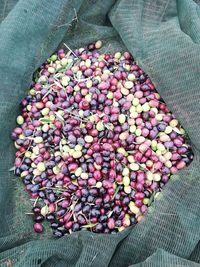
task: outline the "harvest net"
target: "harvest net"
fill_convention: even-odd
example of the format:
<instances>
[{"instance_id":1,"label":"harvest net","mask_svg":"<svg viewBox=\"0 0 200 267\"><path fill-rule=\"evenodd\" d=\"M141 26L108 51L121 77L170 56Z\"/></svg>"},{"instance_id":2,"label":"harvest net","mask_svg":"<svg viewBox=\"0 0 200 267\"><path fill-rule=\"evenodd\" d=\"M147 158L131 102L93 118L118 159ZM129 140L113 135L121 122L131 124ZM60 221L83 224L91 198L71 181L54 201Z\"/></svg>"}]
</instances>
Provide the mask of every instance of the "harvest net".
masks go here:
<instances>
[{"instance_id":1,"label":"harvest net","mask_svg":"<svg viewBox=\"0 0 200 267\"><path fill-rule=\"evenodd\" d=\"M0 220L1 230L0 234L1 266L123 266L199 266L199 236L200 232L199 223L199 191L200 187L199 178L199 123L199 64L200 56L199 49L200 35L199 22L200 10L198 4L190 0L158 0L153 2L148 0L92 1L83 0L67 1L25 0L13 1L9 0L1 2L0 74L1 82L0 99L1 103L0 112L1 127L0 156ZM32 221L23 215L29 208L28 196L24 193L21 184L9 170L13 166L14 156L14 150L10 135L11 130L15 125L15 120L19 104L30 85L34 71L64 42L72 48L80 47L98 39L102 39L105 51L110 52L129 50L142 67L149 75L163 99L188 133L190 138L195 156L190 166L174 176L163 190L159 199L155 201L144 220L139 224L115 235L97 235L87 232L78 232L57 240L52 240L43 235L40 240L32 232Z\"/></svg>"}]
</instances>

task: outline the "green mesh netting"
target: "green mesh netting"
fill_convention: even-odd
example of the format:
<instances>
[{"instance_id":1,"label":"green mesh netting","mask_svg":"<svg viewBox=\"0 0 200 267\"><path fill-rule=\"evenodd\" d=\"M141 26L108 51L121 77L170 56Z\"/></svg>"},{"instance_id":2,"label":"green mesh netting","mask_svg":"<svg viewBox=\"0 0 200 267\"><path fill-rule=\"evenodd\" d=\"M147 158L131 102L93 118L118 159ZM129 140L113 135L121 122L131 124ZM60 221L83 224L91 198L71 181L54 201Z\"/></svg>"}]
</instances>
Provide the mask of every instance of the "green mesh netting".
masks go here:
<instances>
[{"instance_id":1,"label":"green mesh netting","mask_svg":"<svg viewBox=\"0 0 200 267\"><path fill-rule=\"evenodd\" d=\"M200 156L199 152L200 142L200 87L199 83L200 63L200 8L197 1L187 0L95 0L0 0L0 7L0 75L0 229L0 266L11 267L32 267L39 266L46 267L99 266L123 267L127 266L140 267L200 266L200 216ZM32 220L24 213L29 211L30 203L20 181L8 170L13 166L14 154L14 148L9 136L12 129L15 125L15 119L19 111L19 104L30 84L34 71L60 46L65 42L72 48L80 47L100 38L104 44L103 51L111 52L128 49L151 78L162 97L187 131L192 142L195 157L191 165L173 177L163 191L159 199L155 201L144 221L137 225L115 235L93 234L89 232L78 232L57 240L50 239L47 232L39 238L32 232Z\"/></svg>"}]
</instances>

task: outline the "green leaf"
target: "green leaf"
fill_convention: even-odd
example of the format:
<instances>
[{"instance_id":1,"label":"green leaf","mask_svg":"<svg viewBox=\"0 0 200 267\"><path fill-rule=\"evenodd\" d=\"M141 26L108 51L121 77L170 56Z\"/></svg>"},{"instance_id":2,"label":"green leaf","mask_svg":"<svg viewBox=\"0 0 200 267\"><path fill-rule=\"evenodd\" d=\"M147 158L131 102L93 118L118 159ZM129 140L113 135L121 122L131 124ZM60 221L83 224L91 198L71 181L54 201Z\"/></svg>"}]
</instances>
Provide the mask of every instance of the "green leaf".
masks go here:
<instances>
[{"instance_id":1,"label":"green leaf","mask_svg":"<svg viewBox=\"0 0 200 267\"><path fill-rule=\"evenodd\" d=\"M44 124L47 123L51 123L53 122L49 119L44 118L41 118L38 120Z\"/></svg>"},{"instance_id":2,"label":"green leaf","mask_svg":"<svg viewBox=\"0 0 200 267\"><path fill-rule=\"evenodd\" d=\"M66 69L66 70L71 68L73 66L74 62L69 62L71 63L68 63L65 69Z\"/></svg>"},{"instance_id":3,"label":"green leaf","mask_svg":"<svg viewBox=\"0 0 200 267\"><path fill-rule=\"evenodd\" d=\"M141 164L138 162L137 163L139 166L140 170L145 170L145 167Z\"/></svg>"},{"instance_id":4,"label":"green leaf","mask_svg":"<svg viewBox=\"0 0 200 267\"><path fill-rule=\"evenodd\" d=\"M148 206L150 206L152 202L153 202L155 197L156 191L154 191L151 196L149 200Z\"/></svg>"},{"instance_id":5,"label":"green leaf","mask_svg":"<svg viewBox=\"0 0 200 267\"><path fill-rule=\"evenodd\" d=\"M114 127L112 123L107 123L103 125L109 130L112 130Z\"/></svg>"},{"instance_id":6,"label":"green leaf","mask_svg":"<svg viewBox=\"0 0 200 267\"><path fill-rule=\"evenodd\" d=\"M112 198L113 200L115 198L120 189L121 185L118 185Z\"/></svg>"},{"instance_id":7,"label":"green leaf","mask_svg":"<svg viewBox=\"0 0 200 267\"><path fill-rule=\"evenodd\" d=\"M98 223L94 224L89 224L81 226L84 228L91 228L96 226L97 224Z\"/></svg>"}]
</instances>

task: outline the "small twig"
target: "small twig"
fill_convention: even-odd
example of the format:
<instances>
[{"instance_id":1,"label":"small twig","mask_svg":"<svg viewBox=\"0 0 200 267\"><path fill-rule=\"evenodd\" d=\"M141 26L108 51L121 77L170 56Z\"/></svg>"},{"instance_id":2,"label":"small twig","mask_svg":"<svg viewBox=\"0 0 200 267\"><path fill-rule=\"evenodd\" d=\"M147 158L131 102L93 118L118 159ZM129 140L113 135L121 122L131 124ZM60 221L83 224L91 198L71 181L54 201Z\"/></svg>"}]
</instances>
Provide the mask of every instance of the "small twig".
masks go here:
<instances>
[{"instance_id":1,"label":"small twig","mask_svg":"<svg viewBox=\"0 0 200 267\"><path fill-rule=\"evenodd\" d=\"M21 165L19 167L21 166L25 158L25 153L28 152L31 147L31 145L33 141L34 136L36 129L35 129L32 135L32 137L26 139L32 140L31 141L26 151L25 151L20 155L24 154L23 158L21 162Z\"/></svg>"},{"instance_id":2,"label":"small twig","mask_svg":"<svg viewBox=\"0 0 200 267\"><path fill-rule=\"evenodd\" d=\"M33 205L35 207L38 201L39 197L40 196L38 196L35 201Z\"/></svg>"},{"instance_id":3,"label":"small twig","mask_svg":"<svg viewBox=\"0 0 200 267\"><path fill-rule=\"evenodd\" d=\"M77 219L74 212L72 212L73 218L76 223L77 221Z\"/></svg>"},{"instance_id":4,"label":"small twig","mask_svg":"<svg viewBox=\"0 0 200 267\"><path fill-rule=\"evenodd\" d=\"M76 20L78 23L78 17L76 9L74 7L75 18L72 20Z\"/></svg>"},{"instance_id":5,"label":"small twig","mask_svg":"<svg viewBox=\"0 0 200 267\"><path fill-rule=\"evenodd\" d=\"M42 191L46 189L49 189L55 191L59 191L64 192L68 189L66 188L52 187L43 187L38 190Z\"/></svg>"},{"instance_id":6,"label":"small twig","mask_svg":"<svg viewBox=\"0 0 200 267\"><path fill-rule=\"evenodd\" d=\"M58 28L68 26L72 27L72 24L68 22L67 23L61 24L60 25L50 24L51 25L52 25ZM74 18L72 21L75 20Z\"/></svg>"},{"instance_id":7,"label":"small twig","mask_svg":"<svg viewBox=\"0 0 200 267\"><path fill-rule=\"evenodd\" d=\"M88 219L85 214L81 211L77 214L81 214L85 219L88 225Z\"/></svg>"},{"instance_id":8,"label":"small twig","mask_svg":"<svg viewBox=\"0 0 200 267\"><path fill-rule=\"evenodd\" d=\"M63 76L63 74L59 72L57 73L52 77L57 80L58 80L57 77L59 77ZM63 71L65 71L64 68Z\"/></svg>"},{"instance_id":9,"label":"small twig","mask_svg":"<svg viewBox=\"0 0 200 267\"><path fill-rule=\"evenodd\" d=\"M74 58L78 58L78 57L66 43L63 43L66 48L76 57Z\"/></svg>"},{"instance_id":10,"label":"small twig","mask_svg":"<svg viewBox=\"0 0 200 267\"><path fill-rule=\"evenodd\" d=\"M84 119L73 113L69 111L65 110L65 112L69 113L71 116L77 119L78 119L83 122L89 122L89 120L85 119Z\"/></svg>"},{"instance_id":11,"label":"small twig","mask_svg":"<svg viewBox=\"0 0 200 267\"><path fill-rule=\"evenodd\" d=\"M112 45L113 44L109 43L105 51L104 52L105 55L108 51L112 46ZM103 60L107 63L108 63L105 59Z\"/></svg>"},{"instance_id":12,"label":"small twig","mask_svg":"<svg viewBox=\"0 0 200 267\"><path fill-rule=\"evenodd\" d=\"M53 84L50 86L48 87L50 88L47 92L42 98L43 99L49 94L52 92L53 88L52 89Z\"/></svg>"},{"instance_id":13,"label":"small twig","mask_svg":"<svg viewBox=\"0 0 200 267\"><path fill-rule=\"evenodd\" d=\"M58 200L54 203L58 203L61 202L61 201L66 199L67 198L62 198Z\"/></svg>"}]
</instances>

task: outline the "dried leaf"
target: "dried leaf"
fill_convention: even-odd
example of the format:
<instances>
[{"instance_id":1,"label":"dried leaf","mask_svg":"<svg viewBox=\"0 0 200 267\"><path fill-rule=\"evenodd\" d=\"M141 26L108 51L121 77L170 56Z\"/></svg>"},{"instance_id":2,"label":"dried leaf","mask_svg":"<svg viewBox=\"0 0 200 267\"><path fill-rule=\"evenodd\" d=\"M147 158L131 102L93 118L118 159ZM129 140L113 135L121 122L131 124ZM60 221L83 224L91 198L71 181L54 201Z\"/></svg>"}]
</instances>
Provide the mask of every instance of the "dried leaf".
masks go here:
<instances>
[{"instance_id":1,"label":"dried leaf","mask_svg":"<svg viewBox=\"0 0 200 267\"><path fill-rule=\"evenodd\" d=\"M57 229L63 231L61 230L65 230L65 229L62 225L62 227L58 227Z\"/></svg>"},{"instance_id":2,"label":"dried leaf","mask_svg":"<svg viewBox=\"0 0 200 267\"><path fill-rule=\"evenodd\" d=\"M55 112L56 115L58 119L62 122L64 122L64 118L57 112Z\"/></svg>"},{"instance_id":3,"label":"dried leaf","mask_svg":"<svg viewBox=\"0 0 200 267\"><path fill-rule=\"evenodd\" d=\"M9 173L10 172L14 171L15 173L15 166L13 166L13 167L9 169Z\"/></svg>"},{"instance_id":4,"label":"dried leaf","mask_svg":"<svg viewBox=\"0 0 200 267\"><path fill-rule=\"evenodd\" d=\"M60 152L63 153L63 149L61 141L60 140L59 146Z\"/></svg>"},{"instance_id":5,"label":"dried leaf","mask_svg":"<svg viewBox=\"0 0 200 267\"><path fill-rule=\"evenodd\" d=\"M95 88L97 89L95 90L98 95L101 93L99 89Z\"/></svg>"},{"instance_id":6,"label":"dried leaf","mask_svg":"<svg viewBox=\"0 0 200 267\"><path fill-rule=\"evenodd\" d=\"M177 127L174 127L173 130L174 131L179 134L183 134L182 133Z\"/></svg>"},{"instance_id":7,"label":"dried leaf","mask_svg":"<svg viewBox=\"0 0 200 267\"><path fill-rule=\"evenodd\" d=\"M44 217L45 216L48 214L49 210L47 205L41 208L41 213Z\"/></svg>"},{"instance_id":8,"label":"dried leaf","mask_svg":"<svg viewBox=\"0 0 200 267\"><path fill-rule=\"evenodd\" d=\"M50 88L42 98L43 99L49 94L52 92L53 88L51 86Z\"/></svg>"},{"instance_id":9,"label":"dried leaf","mask_svg":"<svg viewBox=\"0 0 200 267\"><path fill-rule=\"evenodd\" d=\"M65 88L57 81L54 81L55 84L59 87L63 89Z\"/></svg>"},{"instance_id":10,"label":"dried leaf","mask_svg":"<svg viewBox=\"0 0 200 267\"><path fill-rule=\"evenodd\" d=\"M73 184L78 186L78 184L77 180L72 180L72 182Z\"/></svg>"},{"instance_id":11,"label":"dried leaf","mask_svg":"<svg viewBox=\"0 0 200 267\"><path fill-rule=\"evenodd\" d=\"M131 154L135 154L136 152L136 150L131 150L133 151L127 151L127 153Z\"/></svg>"},{"instance_id":12,"label":"dried leaf","mask_svg":"<svg viewBox=\"0 0 200 267\"><path fill-rule=\"evenodd\" d=\"M112 215L114 211L113 210L108 213L108 217L109 219Z\"/></svg>"},{"instance_id":13,"label":"dried leaf","mask_svg":"<svg viewBox=\"0 0 200 267\"><path fill-rule=\"evenodd\" d=\"M75 214L73 212L73 218L76 223L77 221L77 219Z\"/></svg>"}]
</instances>

